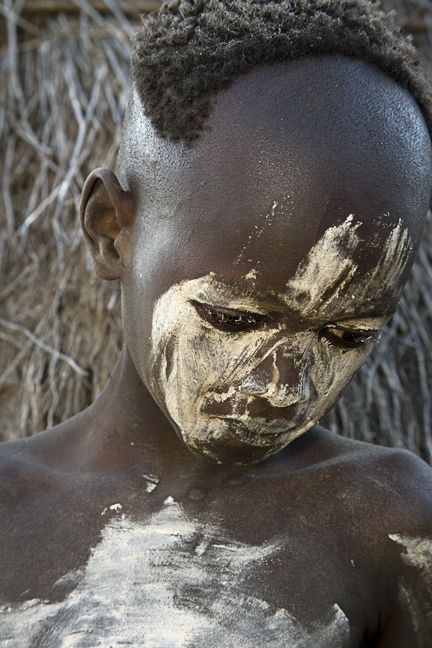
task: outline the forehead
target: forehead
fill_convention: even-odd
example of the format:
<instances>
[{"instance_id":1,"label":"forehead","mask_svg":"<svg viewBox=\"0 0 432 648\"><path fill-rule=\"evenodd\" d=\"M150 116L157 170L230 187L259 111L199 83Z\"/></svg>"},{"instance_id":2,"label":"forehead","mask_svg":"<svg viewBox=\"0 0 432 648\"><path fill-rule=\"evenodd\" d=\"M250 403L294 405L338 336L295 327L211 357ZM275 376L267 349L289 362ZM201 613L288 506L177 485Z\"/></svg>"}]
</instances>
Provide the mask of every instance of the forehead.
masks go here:
<instances>
[{"instance_id":1,"label":"forehead","mask_svg":"<svg viewBox=\"0 0 432 648\"><path fill-rule=\"evenodd\" d=\"M408 231L400 222L392 230L384 244L375 264L368 272L359 264L354 261L354 251L361 242L357 234L360 225L353 222L351 214L342 225L329 228L299 265L295 274L285 284L283 292L278 293L260 280L258 271L253 269L241 279L233 278L229 281L212 273L195 280L181 282L182 301L192 299L208 305L249 312L289 315L292 326L321 325L330 321L361 319L372 321L380 328L392 314L397 305L401 284L411 252L412 244Z\"/></svg>"},{"instance_id":2,"label":"forehead","mask_svg":"<svg viewBox=\"0 0 432 648\"><path fill-rule=\"evenodd\" d=\"M131 103L129 123L125 133L121 163L125 166L136 200L139 247L145 239L147 271L158 268L158 281L164 287L213 272L229 280L245 276L253 269L260 286L282 292L303 261L329 228L340 227L352 213L356 226L357 245L347 249L358 269L357 277L366 276L378 263L385 245L399 221L408 229L414 250L419 239L430 192L430 140L421 114L413 99L395 83L361 62L331 57L263 67L238 80L227 90L216 96L207 129L191 149L158 139L144 117L137 98Z\"/></svg>"}]
</instances>

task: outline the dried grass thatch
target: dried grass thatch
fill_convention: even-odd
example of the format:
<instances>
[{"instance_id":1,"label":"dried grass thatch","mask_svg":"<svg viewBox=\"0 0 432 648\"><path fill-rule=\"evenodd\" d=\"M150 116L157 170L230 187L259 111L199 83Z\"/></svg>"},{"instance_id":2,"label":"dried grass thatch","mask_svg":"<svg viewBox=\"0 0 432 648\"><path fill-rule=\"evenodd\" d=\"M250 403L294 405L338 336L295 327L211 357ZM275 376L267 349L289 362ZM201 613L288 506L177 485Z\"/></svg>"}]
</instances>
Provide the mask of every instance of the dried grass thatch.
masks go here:
<instances>
[{"instance_id":1,"label":"dried grass thatch","mask_svg":"<svg viewBox=\"0 0 432 648\"><path fill-rule=\"evenodd\" d=\"M122 346L118 284L101 282L93 275L78 224L77 207L81 188L87 174L98 165L113 167L120 137L122 119L130 85L129 64L130 36L138 26L129 15L123 14L113 0L105 0L106 5L118 10L109 16L95 11L90 0L74 0L83 9L78 14L39 16L23 13L24 0L0 0L0 13L5 17L0 27L1 49L0 121L2 154L0 162L1 191L0 234L0 438L4 440L24 437L64 420L88 405L101 390ZM430 217L421 251L398 312L382 337L382 341L332 413L327 416L324 424L347 436L389 446L407 447L432 463L431 397L432 375L432 221ZM401 22L413 33L427 64L432 65L432 4L422 0L383 2L386 9L396 8Z\"/></svg>"}]
</instances>

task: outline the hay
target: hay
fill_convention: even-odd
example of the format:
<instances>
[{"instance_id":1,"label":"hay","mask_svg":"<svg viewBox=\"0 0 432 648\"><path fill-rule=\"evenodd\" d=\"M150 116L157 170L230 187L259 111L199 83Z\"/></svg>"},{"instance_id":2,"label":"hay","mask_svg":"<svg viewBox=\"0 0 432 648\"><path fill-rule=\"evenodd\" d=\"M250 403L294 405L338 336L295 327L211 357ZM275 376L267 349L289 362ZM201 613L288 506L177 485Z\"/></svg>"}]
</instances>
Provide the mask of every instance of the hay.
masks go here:
<instances>
[{"instance_id":1,"label":"hay","mask_svg":"<svg viewBox=\"0 0 432 648\"><path fill-rule=\"evenodd\" d=\"M138 24L124 14L100 15L87 0L80 0L81 14L35 17L22 12L24 0L0 0L0 13L6 17L1 28L0 72L3 82L0 87L1 188L0 213L0 440L25 437L70 417L93 401L103 386L122 346L119 284L99 281L93 274L78 225L77 208L80 191L87 174L98 165L113 167L120 139L120 130L130 84L128 64L131 36ZM382 341L337 406L323 423L346 436L389 446L406 447L432 462L432 423L431 404L432 370L432 216L428 223L421 250L398 311L382 337ZM396 8L404 28L412 31L427 63L432 66L432 6L424 1L385 1L385 9Z\"/></svg>"}]
</instances>

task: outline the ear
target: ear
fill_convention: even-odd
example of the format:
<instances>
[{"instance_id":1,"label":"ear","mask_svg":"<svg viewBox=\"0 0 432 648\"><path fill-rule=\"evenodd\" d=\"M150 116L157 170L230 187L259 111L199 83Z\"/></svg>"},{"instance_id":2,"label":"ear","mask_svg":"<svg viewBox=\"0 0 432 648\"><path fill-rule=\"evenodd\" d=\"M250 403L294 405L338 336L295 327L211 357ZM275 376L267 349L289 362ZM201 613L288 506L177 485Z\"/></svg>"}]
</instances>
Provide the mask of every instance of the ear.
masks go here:
<instances>
[{"instance_id":1,"label":"ear","mask_svg":"<svg viewBox=\"0 0 432 648\"><path fill-rule=\"evenodd\" d=\"M82 193L80 207L80 216L82 229L89 248L95 273L101 278L107 280L121 279L123 262L118 250L121 234L131 226L133 221L133 209L130 194L123 190L115 174L107 169L100 168L93 171L86 180Z\"/></svg>"}]
</instances>

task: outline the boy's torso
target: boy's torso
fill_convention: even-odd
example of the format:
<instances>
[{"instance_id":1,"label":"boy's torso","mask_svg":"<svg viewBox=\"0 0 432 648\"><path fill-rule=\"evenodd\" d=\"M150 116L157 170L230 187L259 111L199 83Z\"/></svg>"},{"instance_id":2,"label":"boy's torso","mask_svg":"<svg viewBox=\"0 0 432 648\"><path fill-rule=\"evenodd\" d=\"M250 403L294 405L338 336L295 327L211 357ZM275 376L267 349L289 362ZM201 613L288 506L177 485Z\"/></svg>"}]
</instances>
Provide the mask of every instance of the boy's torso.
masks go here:
<instances>
[{"instance_id":1,"label":"boy's torso","mask_svg":"<svg viewBox=\"0 0 432 648\"><path fill-rule=\"evenodd\" d=\"M143 470L140 482L89 474L44 473L43 467L21 462L21 476L14 466L17 493L8 485L2 535L2 568L4 605L0 619L1 646L79 646L212 647L341 647L370 645L398 606L397 567L404 552L409 555L407 530L412 502L403 500L397 490L397 472L392 483L390 464L402 460L391 453L340 440L340 453L333 451L334 439L321 434L315 444L321 460L315 461L311 445L298 454L297 463L288 470L282 454L271 461L234 472L220 480L160 478Z\"/></svg>"}]
</instances>

